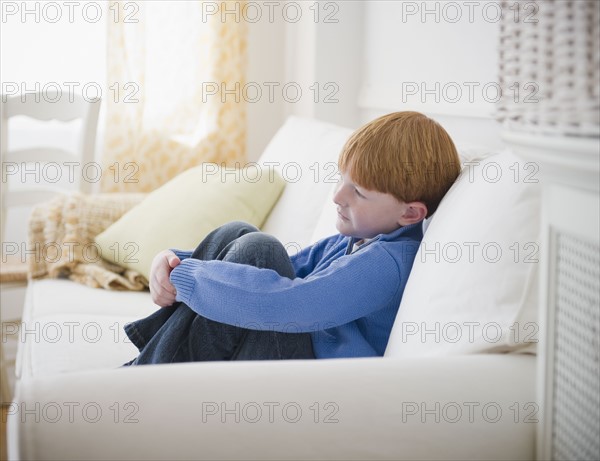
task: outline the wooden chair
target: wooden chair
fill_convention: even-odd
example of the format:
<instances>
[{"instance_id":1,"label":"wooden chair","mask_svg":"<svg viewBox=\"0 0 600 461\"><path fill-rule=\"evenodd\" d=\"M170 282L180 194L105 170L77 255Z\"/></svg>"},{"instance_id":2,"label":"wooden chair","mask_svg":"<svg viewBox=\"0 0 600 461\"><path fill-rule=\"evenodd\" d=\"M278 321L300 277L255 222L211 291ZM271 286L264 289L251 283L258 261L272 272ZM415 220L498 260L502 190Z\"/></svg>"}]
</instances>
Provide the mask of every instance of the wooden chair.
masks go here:
<instances>
[{"instance_id":1,"label":"wooden chair","mask_svg":"<svg viewBox=\"0 0 600 461\"><path fill-rule=\"evenodd\" d=\"M68 170L81 172L84 166L94 161L95 146L100 100L89 101L78 95L51 93L46 92L7 97L3 94L0 109L1 124L0 133L0 156L2 167L1 196L1 221L0 234L2 245L2 259L0 267L0 276L1 316L2 322L17 324L20 320L27 282L27 265L22 255L13 253L16 243L9 244L6 240L9 227L12 234L20 236L20 246L27 241L27 229L24 221L20 227L15 221L9 222L9 209L16 207L25 208L46 201L56 194L76 190L85 193L92 192L93 183L82 179L81 173L76 180L58 185L51 182L34 181L31 185L21 179L23 168L42 168L50 164L61 169L61 174L68 175ZM69 122L80 119L77 148L73 151L61 148L46 146L9 150L9 120L17 115L44 122L55 120L61 122ZM1 345L7 341L3 338L0 344L2 368L2 402L10 401L10 393L7 376L7 369L14 364L14 358L7 357L6 351ZM35 129L28 130L27 135L32 137L36 134Z\"/></svg>"}]
</instances>

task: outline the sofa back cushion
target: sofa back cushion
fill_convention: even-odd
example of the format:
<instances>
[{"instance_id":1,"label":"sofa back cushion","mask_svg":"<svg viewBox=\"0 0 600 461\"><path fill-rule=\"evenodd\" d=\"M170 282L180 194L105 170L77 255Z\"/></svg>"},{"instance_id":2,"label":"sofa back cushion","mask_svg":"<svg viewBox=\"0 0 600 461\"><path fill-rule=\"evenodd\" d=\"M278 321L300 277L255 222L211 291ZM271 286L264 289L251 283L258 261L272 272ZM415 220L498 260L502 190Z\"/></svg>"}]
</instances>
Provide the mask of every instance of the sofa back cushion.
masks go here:
<instances>
[{"instance_id":1,"label":"sofa back cushion","mask_svg":"<svg viewBox=\"0 0 600 461\"><path fill-rule=\"evenodd\" d=\"M281 196L261 229L275 236L283 242L291 252L309 245L318 219L330 192L337 181L337 160L344 144L351 134L353 130L335 125L311 119L293 116L288 118L266 148L259 161L266 168L272 168L280 173L287 184Z\"/></svg>"},{"instance_id":2,"label":"sofa back cushion","mask_svg":"<svg viewBox=\"0 0 600 461\"><path fill-rule=\"evenodd\" d=\"M487 352L534 351L537 340L537 267L539 258L540 200L537 166L524 161L506 151L480 160L464 163L461 175L444 198L430 222L415 260L400 306L385 356L402 357Z\"/></svg>"}]
</instances>

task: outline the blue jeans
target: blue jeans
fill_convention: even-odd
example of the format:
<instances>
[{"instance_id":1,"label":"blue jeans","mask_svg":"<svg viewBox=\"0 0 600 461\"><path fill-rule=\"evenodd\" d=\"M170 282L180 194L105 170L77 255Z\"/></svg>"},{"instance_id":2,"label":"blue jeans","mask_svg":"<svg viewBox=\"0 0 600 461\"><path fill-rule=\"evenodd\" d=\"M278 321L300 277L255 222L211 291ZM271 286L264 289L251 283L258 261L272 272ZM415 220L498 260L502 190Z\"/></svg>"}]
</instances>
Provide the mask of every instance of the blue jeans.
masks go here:
<instances>
[{"instance_id":1,"label":"blue jeans","mask_svg":"<svg viewBox=\"0 0 600 461\"><path fill-rule=\"evenodd\" d=\"M247 329L210 320L196 313L183 302L177 302L170 306L162 308L146 318L127 324L124 328L127 335L140 352L138 357L123 366L180 362L230 360L314 359L311 336L307 333L285 333ZM196 248L191 257L202 260L220 260L276 270L282 277L295 278L295 272L283 245L274 237L260 232L252 225L241 222L232 222L214 230Z\"/></svg>"}]
</instances>

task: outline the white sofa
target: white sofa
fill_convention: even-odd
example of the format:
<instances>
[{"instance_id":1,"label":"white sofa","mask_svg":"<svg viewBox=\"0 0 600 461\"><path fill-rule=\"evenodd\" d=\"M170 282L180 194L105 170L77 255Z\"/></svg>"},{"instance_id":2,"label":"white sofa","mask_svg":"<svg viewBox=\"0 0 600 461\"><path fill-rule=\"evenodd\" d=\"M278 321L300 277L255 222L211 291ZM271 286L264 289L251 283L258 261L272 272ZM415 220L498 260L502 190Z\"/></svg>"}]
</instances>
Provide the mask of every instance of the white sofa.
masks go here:
<instances>
[{"instance_id":1,"label":"white sofa","mask_svg":"<svg viewBox=\"0 0 600 461\"><path fill-rule=\"evenodd\" d=\"M449 238L446 244L430 246L415 262L385 358L266 362L199 363L117 368L136 355L136 348L126 340L122 325L155 311L148 292L117 292L91 288L66 280L49 279L29 281L17 361L16 397L8 410L9 457L13 459L120 459L531 459L535 457L536 401L534 339L508 338L506 333L528 332L522 323L535 320L535 266L504 261L456 260L456 243L480 249L486 244L474 232L486 232L488 224L521 247L538 226L539 205L530 189L517 191L510 197L491 186L489 167L485 185L463 175L434 216L425 237ZM350 130L312 120L291 117L270 143L260 161L274 163L290 181L262 229L285 241L305 245L335 231L331 200L333 181L325 181ZM470 338L456 340L456 329L482 322L499 326L500 337L472 326ZM513 220L527 213L527 234L521 234ZM493 204L478 205L488 194L495 198ZM514 158L496 162L504 169Z\"/></svg>"}]
</instances>

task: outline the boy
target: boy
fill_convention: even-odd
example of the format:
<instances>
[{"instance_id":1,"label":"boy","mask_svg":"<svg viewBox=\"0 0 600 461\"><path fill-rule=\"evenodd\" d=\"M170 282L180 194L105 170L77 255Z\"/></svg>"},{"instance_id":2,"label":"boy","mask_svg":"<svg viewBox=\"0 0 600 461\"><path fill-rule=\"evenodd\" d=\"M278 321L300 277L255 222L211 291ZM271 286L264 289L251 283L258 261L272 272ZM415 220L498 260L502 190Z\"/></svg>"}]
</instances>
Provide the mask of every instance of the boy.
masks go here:
<instances>
[{"instance_id":1,"label":"boy","mask_svg":"<svg viewBox=\"0 0 600 461\"><path fill-rule=\"evenodd\" d=\"M290 258L277 240L244 223L231 223L213 231L193 252L164 250L155 258L151 271L150 289L154 303L164 308L145 319L125 326L127 334L140 351L140 355L126 365L205 360L323 358L383 356L407 279L422 236L422 220L431 215L460 172L459 158L452 140L442 127L424 115L414 112L398 112L381 117L358 129L345 144L339 160L341 179L334 197L337 208L337 230L341 233L320 241Z\"/></svg>"}]
</instances>

